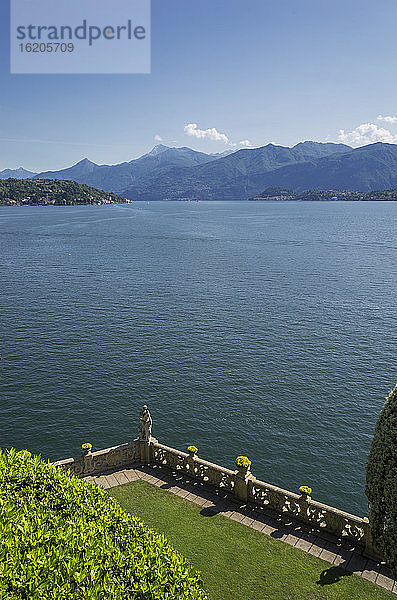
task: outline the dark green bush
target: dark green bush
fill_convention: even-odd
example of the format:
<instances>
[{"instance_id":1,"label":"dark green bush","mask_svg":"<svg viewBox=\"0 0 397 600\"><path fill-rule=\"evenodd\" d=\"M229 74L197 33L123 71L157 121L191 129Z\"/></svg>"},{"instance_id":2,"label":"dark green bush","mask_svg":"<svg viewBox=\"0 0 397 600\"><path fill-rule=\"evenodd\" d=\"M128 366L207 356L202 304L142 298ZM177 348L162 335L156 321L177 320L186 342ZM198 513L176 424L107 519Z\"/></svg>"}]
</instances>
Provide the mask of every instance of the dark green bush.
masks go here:
<instances>
[{"instance_id":1,"label":"dark green bush","mask_svg":"<svg viewBox=\"0 0 397 600\"><path fill-rule=\"evenodd\" d=\"M366 493L369 501L370 511L371 532L374 542L391 568L397 579L397 386L389 393L376 425L367 465L366 484Z\"/></svg>"},{"instance_id":2,"label":"dark green bush","mask_svg":"<svg viewBox=\"0 0 397 600\"><path fill-rule=\"evenodd\" d=\"M198 575L184 558L174 551L165 538L151 530L137 518L125 513L115 500L109 497L106 492L46 463L39 457L31 457L29 453L12 451L0 452L0 600L124 600L128 599L147 600L201 600L206 598Z\"/></svg>"}]
</instances>

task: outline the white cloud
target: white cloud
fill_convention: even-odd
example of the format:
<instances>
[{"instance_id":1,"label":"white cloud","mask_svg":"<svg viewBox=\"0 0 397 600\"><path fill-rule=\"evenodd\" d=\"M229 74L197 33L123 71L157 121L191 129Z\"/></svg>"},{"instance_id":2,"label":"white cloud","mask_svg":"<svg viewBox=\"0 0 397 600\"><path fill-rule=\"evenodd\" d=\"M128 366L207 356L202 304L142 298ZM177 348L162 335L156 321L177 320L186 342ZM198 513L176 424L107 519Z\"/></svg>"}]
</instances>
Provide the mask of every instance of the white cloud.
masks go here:
<instances>
[{"instance_id":1,"label":"white cloud","mask_svg":"<svg viewBox=\"0 0 397 600\"><path fill-rule=\"evenodd\" d=\"M164 140L161 136L157 135L155 135L154 138L155 141L159 142L163 142Z\"/></svg>"},{"instance_id":2,"label":"white cloud","mask_svg":"<svg viewBox=\"0 0 397 600\"><path fill-rule=\"evenodd\" d=\"M397 143L397 135L393 135L389 130L372 123L366 123L360 125L350 132L346 132L344 129L339 130L339 134L338 138L340 142L353 146L361 146L378 142L393 143Z\"/></svg>"},{"instance_id":3,"label":"white cloud","mask_svg":"<svg viewBox=\"0 0 397 600\"><path fill-rule=\"evenodd\" d=\"M226 134L218 132L218 131L215 127L204 130L198 128L198 125L195 123L191 123L184 126L184 131L186 135L195 137L201 139L208 139L212 141L217 141L226 144L230 143L228 136Z\"/></svg>"},{"instance_id":4,"label":"white cloud","mask_svg":"<svg viewBox=\"0 0 397 600\"><path fill-rule=\"evenodd\" d=\"M251 147L252 145L252 143L247 139L240 141L239 144L240 146L245 147Z\"/></svg>"},{"instance_id":5,"label":"white cloud","mask_svg":"<svg viewBox=\"0 0 397 600\"><path fill-rule=\"evenodd\" d=\"M380 121L388 123L397 123L397 117L390 116L386 116L378 115L377 120Z\"/></svg>"}]
</instances>

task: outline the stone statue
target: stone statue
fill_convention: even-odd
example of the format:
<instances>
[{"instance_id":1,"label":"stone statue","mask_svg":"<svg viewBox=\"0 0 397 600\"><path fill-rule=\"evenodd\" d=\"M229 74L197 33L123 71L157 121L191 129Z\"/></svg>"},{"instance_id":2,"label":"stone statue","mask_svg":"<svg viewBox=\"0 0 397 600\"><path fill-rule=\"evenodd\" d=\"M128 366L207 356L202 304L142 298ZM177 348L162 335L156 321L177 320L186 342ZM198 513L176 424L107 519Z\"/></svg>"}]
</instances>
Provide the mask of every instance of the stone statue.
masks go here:
<instances>
[{"instance_id":1,"label":"stone statue","mask_svg":"<svg viewBox=\"0 0 397 600\"><path fill-rule=\"evenodd\" d=\"M149 411L147 406L145 404L139 418L140 419L139 434L139 441L150 442L151 438L152 430L152 426L153 422Z\"/></svg>"}]
</instances>

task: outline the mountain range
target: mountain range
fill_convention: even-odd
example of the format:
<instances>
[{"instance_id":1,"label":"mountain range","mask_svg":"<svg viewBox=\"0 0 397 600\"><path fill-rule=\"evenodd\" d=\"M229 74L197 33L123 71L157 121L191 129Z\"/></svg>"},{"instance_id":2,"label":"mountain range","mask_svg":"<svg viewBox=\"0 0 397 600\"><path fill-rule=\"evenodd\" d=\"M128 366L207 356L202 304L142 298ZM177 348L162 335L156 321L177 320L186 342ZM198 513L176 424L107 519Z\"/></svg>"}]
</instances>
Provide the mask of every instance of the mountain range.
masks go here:
<instances>
[{"instance_id":1,"label":"mountain range","mask_svg":"<svg viewBox=\"0 0 397 600\"><path fill-rule=\"evenodd\" d=\"M245 199L255 196L267 187L278 186L290 189L298 193L311 189L326 190L348 190L366 192L397 187L397 144L376 143L354 149L344 144L324 143L305 141L291 148L269 144L262 147L218 154L208 154L185 147L177 148L158 145L140 158L114 165L97 165L86 158L66 169L36 173L20 168L15 170L7 169L0 172L0 179L12 178L58 179L71 180L89 185L106 191L118 193L132 200L156 200L190 198L209 200L226 200Z\"/></svg>"},{"instance_id":2,"label":"mountain range","mask_svg":"<svg viewBox=\"0 0 397 600\"><path fill-rule=\"evenodd\" d=\"M16 169L7 169L0 171L0 180L11 178L18 179L20 179L31 178L38 174L25 169L21 167L20 167Z\"/></svg>"}]
</instances>

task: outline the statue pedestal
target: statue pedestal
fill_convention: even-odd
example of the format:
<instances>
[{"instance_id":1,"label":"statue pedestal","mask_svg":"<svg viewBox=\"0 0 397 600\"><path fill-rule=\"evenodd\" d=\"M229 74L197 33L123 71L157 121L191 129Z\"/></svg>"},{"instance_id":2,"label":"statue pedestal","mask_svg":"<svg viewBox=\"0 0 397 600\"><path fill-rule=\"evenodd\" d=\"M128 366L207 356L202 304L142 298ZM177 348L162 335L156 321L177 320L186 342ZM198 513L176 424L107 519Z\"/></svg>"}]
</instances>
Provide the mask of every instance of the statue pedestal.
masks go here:
<instances>
[{"instance_id":1,"label":"statue pedestal","mask_svg":"<svg viewBox=\"0 0 397 600\"><path fill-rule=\"evenodd\" d=\"M92 463L93 457L91 450L87 450L89 451L83 451L82 455L83 463L83 475L86 475L93 471Z\"/></svg>"},{"instance_id":2,"label":"statue pedestal","mask_svg":"<svg viewBox=\"0 0 397 600\"><path fill-rule=\"evenodd\" d=\"M254 481L254 477L248 469L236 469L234 477L234 495L236 499L245 504L248 500L248 488L250 481Z\"/></svg>"},{"instance_id":3,"label":"statue pedestal","mask_svg":"<svg viewBox=\"0 0 397 600\"><path fill-rule=\"evenodd\" d=\"M136 460L145 463L151 463L153 456L153 442L157 443L158 441L157 439L151 436L149 441L142 440L138 438L138 439L134 440L135 444L135 456Z\"/></svg>"}]
</instances>

